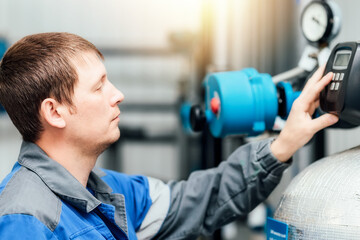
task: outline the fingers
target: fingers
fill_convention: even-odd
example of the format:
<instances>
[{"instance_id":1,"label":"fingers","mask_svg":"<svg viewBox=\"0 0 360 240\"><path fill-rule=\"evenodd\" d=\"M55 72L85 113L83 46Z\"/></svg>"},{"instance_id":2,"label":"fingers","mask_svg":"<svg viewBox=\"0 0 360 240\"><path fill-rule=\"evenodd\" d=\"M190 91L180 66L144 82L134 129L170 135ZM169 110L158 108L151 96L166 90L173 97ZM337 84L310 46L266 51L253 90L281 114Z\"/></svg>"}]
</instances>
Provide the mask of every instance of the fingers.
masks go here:
<instances>
[{"instance_id":1,"label":"fingers","mask_svg":"<svg viewBox=\"0 0 360 240\"><path fill-rule=\"evenodd\" d=\"M325 114L317 118L312 120L312 125L314 132L315 133L322 129L330 126L336 123L339 119L338 117L332 114Z\"/></svg>"},{"instance_id":2,"label":"fingers","mask_svg":"<svg viewBox=\"0 0 360 240\"><path fill-rule=\"evenodd\" d=\"M333 75L333 73L331 72L327 73L316 85L316 92L319 93L325 88L325 86L329 84L332 79Z\"/></svg>"},{"instance_id":3,"label":"fingers","mask_svg":"<svg viewBox=\"0 0 360 240\"><path fill-rule=\"evenodd\" d=\"M304 95L308 103L315 101L319 98L320 93L330 82L332 80L333 74L334 73L330 72L323 77L319 80L319 78L314 78L314 75L312 78L313 81L307 83L303 91L304 93Z\"/></svg>"},{"instance_id":4,"label":"fingers","mask_svg":"<svg viewBox=\"0 0 360 240\"><path fill-rule=\"evenodd\" d=\"M309 80L308 83L311 85L317 82L318 82L319 78L320 80L322 76L323 76L325 68L325 65L321 65L323 66L320 66L317 70L312 76Z\"/></svg>"}]
</instances>

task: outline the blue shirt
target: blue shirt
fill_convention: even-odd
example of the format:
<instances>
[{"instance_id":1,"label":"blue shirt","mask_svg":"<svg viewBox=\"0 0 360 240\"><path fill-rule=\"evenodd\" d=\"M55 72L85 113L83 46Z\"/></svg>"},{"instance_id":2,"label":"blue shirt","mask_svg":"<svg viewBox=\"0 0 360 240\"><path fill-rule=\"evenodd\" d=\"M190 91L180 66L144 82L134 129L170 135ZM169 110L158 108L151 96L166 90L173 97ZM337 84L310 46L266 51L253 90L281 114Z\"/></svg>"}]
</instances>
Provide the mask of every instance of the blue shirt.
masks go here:
<instances>
[{"instance_id":1,"label":"blue shirt","mask_svg":"<svg viewBox=\"0 0 360 240\"><path fill-rule=\"evenodd\" d=\"M96 169L91 172L86 189L62 166L48 157L38 146L32 143L24 142L22 146L20 156L12 171L4 180L0 186L0 239L126 239L137 239L136 232L140 227L152 203L150 196L148 178L141 176L131 176L107 170Z\"/></svg>"}]
</instances>

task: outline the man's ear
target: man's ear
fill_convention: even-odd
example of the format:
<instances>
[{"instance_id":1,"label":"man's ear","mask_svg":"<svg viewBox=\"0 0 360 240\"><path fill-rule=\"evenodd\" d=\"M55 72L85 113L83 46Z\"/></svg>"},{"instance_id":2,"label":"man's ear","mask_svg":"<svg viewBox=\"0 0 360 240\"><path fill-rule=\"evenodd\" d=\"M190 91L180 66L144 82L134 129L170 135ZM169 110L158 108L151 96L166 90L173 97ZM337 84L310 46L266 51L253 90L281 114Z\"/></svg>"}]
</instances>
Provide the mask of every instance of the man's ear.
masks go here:
<instances>
[{"instance_id":1,"label":"man's ear","mask_svg":"<svg viewBox=\"0 0 360 240\"><path fill-rule=\"evenodd\" d=\"M66 122L64 118L63 117L63 110L65 106L56 101L55 99L51 98L47 98L42 101L40 111L41 115L46 123L54 127L59 128L63 128L66 126Z\"/></svg>"}]
</instances>

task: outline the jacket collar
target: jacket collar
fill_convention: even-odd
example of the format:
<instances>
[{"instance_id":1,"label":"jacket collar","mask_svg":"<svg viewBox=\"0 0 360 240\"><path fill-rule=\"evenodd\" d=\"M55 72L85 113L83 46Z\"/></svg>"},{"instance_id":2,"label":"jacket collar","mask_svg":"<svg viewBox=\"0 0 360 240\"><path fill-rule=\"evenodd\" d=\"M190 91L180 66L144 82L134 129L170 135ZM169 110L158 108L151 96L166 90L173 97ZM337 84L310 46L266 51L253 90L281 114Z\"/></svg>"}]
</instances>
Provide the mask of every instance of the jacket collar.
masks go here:
<instances>
[{"instance_id":1,"label":"jacket collar","mask_svg":"<svg viewBox=\"0 0 360 240\"><path fill-rule=\"evenodd\" d=\"M65 200L74 206L87 213L93 210L102 203L97 199L73 176L60 164L49 157L47 155L39 146L33 143L24 141L22 144L18 160L19 164L37 174L47 186L61 198ZM112 189L103 181L100 178L94 171L91 171L87 186L95 192L104 193L111 193Z\"/></svg>"}]
</instances>

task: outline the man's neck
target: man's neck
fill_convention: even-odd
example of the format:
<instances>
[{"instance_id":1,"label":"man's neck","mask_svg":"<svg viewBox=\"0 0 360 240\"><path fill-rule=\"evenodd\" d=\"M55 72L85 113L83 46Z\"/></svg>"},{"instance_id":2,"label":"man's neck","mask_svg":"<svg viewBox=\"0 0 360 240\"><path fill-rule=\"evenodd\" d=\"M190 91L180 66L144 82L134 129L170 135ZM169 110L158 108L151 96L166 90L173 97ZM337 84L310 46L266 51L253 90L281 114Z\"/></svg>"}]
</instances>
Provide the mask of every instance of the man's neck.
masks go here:
<instances>
[{"instance_id":1,"label":"man's neck","mask_svg":"<svg viewBox=\"0 0 360 240\"><path fill-rule=\"evenodd\" d=\"M36 143L49 157L63 166L67 170L85 187L86 187L90 173L94 167L98 156L95 154L91 154L85 153L79 149L74 146L62 141L58 141L54 140L48 141L43 138L36 142Z\"/></svg>"}]
</instances>

